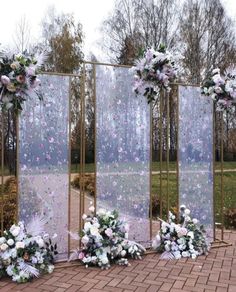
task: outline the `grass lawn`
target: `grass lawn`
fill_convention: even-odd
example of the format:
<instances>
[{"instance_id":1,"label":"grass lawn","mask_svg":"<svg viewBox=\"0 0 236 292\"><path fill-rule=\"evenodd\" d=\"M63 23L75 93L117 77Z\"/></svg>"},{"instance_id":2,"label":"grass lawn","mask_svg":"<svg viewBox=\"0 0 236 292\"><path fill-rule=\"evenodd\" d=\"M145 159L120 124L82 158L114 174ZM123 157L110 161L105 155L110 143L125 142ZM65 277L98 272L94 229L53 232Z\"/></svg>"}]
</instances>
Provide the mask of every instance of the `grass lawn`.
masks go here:
<instances>
[{"instance_id":1,"label":"grass lawn","mask_svg":"<svg viewBox=\"0 0 236 292\"><path fill-rule=\"evenodd\" d=\"M224 182L224 210L235 208L236 210L236 172L224 172L223 178ZM216 215L215 222L221 222L221 175L217 171L215 179L215 217ZM176 208L177 196L177 182L176 173L169 173L169 204L170 208ZM160 200L160 174L152 174L152 192L153 196L155 196L154 200L156 199ZM163 211L163 215L167 214L167 178L166 173L162 173L162 193ZM230 170L231 169L236 169L236 162L224 162L224 169ZM94 164L85 164L85 172L90 173L94 173ZM153 171L160 171L160 162L153 162L152 167ZM169 170L176 171L176 163L170 161ZM79 165L76 170L75 165L72 165L72 172L79 172ZM216 162L216 169L219 170L221 166L219 162ZM167 163L163 162L162 170L166 170L166 164Z\"/></svg>"},{"instance_id":2,"label":"grass lawn","mask_svg":"<svg viewBox=\"0 0 236 292\"><path fill-rule=\"evenodd\" d=\"M223 167L225 169L236 169L236 161L231 161L233 162L224 162ZM85 165L85 172L92 173L90 172L94 172L95 168L95 167L94 163L90 163ZM79 173L80 169L80 165L78 164L72 164L71 167L71 172L74 173ZM160 169L160 162L153 162L152 165L152 170L155 171L159 171ZM174 171L176 170L176 162L171 161L169 164L169 170ZM221 164L220 162L216 162L216 169L219 170L221 169ZM167 164L166 166L166 162L163 162L162 165L162 169L165 170L166 170Z\"/></svg>"},{"instance_id":3,"label":"grass lawn","mask_svg":"<svg viewBox=\"0 0 236 292\"><path fill-rule=\"evenodd\" d=\"M229 172L224 174L223 178L224 186L224 209L235 208L236 210L236 172ZM217 173L215 179L215 206L216 222L221 222L221 177L220 173ZM170 208L175 208L177 200L177 181L176 174L169 174L169 204ZM152 177L152 192L153 196L160 198L160 175L155 173ZM167 180L166 175L163 175L162 184L162 191L163 209L163 213L167 215Z\"/></svg>"}]
</instances>

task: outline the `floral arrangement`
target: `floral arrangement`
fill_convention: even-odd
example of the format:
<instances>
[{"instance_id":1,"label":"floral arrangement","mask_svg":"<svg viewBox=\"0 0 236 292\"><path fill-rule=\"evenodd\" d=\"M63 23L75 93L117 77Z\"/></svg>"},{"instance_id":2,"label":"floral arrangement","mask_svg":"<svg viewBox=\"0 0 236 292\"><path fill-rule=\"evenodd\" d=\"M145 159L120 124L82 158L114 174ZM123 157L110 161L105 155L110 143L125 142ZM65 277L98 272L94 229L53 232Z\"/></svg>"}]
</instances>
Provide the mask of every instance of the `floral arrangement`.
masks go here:
<instances>
[{"instance_id":1,"label":"floral arrangement","mask_svg":"<svg viewBox=\"0 0 236 292\"><path fill-rule=\"evenodd\" d=\"M111 211L106 212L102 209L98 211L96 215L94 214L94 206L90 207L91 215L83 215L84 225L84 229L82 230L81 237L82 248L75 251L70 260L77 258L83 262L86 266L93 265L101 267L103 269L108 269L112 263L116 263L120 265L129 265L127 257L131 257L135 259L141 259L142 254L145 252L145 248L141 245L135 242L128 240L128 225L119 219L118 211L109 212Z\"/></svg>"},{"instance_id":2,"label":"floral arrangement","mask_svg":"<svg viewBox=\"0 0 236 292\"><path fill-rule=\"evenodd\" d=\"M213 70L211 75L209 79L208 79L203 83L201 87L202 93L203 95L210 96L216 103L216 110L220 111L231 107L233 103L236 103L236 76L231 74L227 74L225 78L222 77L220 73L220 68L219 70L218 68Z\"/></svg>"},{"instance_id":3,"label":"floral arrangement","mask_svg":"<svg viewBox=\"0 0 236 292\"><path fill-rule=\"evenodd\" d=\"M26 282L34 277L38 277L40 274L47 273L52 273L54 267L53 263L54 257L57 253L57 244L52 245L52 241L46 233L42 236L37 233L36 232L41 223L42 222L36 219L29 225L28 232L22 222L12 225L10 229L5 231L2 237L0 237L0 275L3 276L7 275L11 277L13 281L20 283Z\"/></svg>"},{"instance_id":4,"label":"floral arrangement","mask_svg":"<svg viewBox=\"0 0 236 292\"><path fill-rule=\"evenodd\" d=\"M23 102L27 100L30 92L35 91L40 99L43 99L37 89L40 85L40 81L37 77L38 71L42 65L45 59L45 55L42 54L35 58L26 53L15 55L12 56L0 55L0 101L3 108L8 110L13 109L16 113L18 110L22 110L22 106Z\"/></svg>"},{"instance_id":5,"label":"floral arrangement","mask_svg":"<svg viewBox=\"0 0 236 292\"><path fill-rule=\"evenodd\" d=\"M169 92L171 88L170 88L169 84L176 78L177 74L177 69L175 65L175 60L172 54L165 49L167 48L163 45L160 45L158 50L148 49L144 54L143 59L139 60L134 68L135 72L135 77L134 92L137 94L141 94L147 97L148 103L155 100L160 90L160 89L164 88Z\"/></svg>"},{"instance_id":6,"label":"floral arrangement","mask_svg":"<svg viewBox=\"0 0 236 292\"><path fill-rule=\"evenodd\" d=\"M203 225L199 225L197 219L191 219L190 214L190 210L186 208L183 204L180 208L180 223L178 224L174 223L175 217L170 211L168 222L162 221L161 225L161 229L158 235L154 239L152 244L154 249L158 251L163 253L162 256L163 259L178 259L182 257L189 257L194 259L198 256L204 254L208 254L209 248L210 250L210 245L206 237L205 231Z\"/></svg>"}]
</instances>

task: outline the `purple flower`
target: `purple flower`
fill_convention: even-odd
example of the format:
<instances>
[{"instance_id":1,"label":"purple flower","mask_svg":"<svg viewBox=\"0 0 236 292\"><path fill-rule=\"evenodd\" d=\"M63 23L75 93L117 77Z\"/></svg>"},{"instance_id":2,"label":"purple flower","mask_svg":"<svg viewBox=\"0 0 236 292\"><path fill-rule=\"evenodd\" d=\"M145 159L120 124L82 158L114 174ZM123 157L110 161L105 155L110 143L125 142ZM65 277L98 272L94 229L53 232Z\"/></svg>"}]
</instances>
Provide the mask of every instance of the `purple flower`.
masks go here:
<instances>
[{"instance_id":1,"label":"purple flower","mask_svg":"<svg viewBox=\"0 0 236 292\"><path fill-rule=\"evenodd\" d=\"M2 75L4 76L1 76L1 80L2 84L7 85L11 82L10 81L9 77L6 76L6 75Z\"/></svg>"},{"instance_id":2,"label":"purple flower","mask_svg":"<svg viewBox=\"0 0 236 292\"><path fill-rule=\"evenodd\" d=\"M151 61L153 57L153 53L151 49L147 50L145 57L146 57L146 61L149 62Z\"/></svg>"}]
</instances>

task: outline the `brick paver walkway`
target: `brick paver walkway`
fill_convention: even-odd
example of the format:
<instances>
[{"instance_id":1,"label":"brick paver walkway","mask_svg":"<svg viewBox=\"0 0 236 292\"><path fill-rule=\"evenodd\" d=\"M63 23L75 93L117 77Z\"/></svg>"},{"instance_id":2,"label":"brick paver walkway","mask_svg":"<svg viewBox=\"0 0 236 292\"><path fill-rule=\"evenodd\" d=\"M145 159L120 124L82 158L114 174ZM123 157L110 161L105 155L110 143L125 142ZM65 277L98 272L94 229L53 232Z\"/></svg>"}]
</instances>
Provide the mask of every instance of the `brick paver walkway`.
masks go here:
<instances>
[{"instance_id":1,"label":"brick paver walkway","mask_svg":"<svg viewBox=\"0 0 236 292\"><path fill-rule=\"evenodd\" d=\"M131 261L131 267L112 266L110 270L101 270L97 268L89 268L87 269L83 266L77 266L57 268L52 275L46 275L30 283L24 284L16 284L4 279L0 279L0 292L13 291L36 292L51 291L60 292L65 291L69 292L82 291L96 292L103 291L120 292L118 291L129 292L131 291L140 292L170 291L175 292L185 291L208 292L236 292L236 232L227 232L225 238L234 245L217 249L212 249L208 257L202 256L195 260L189 259L185 259L170 261L160 260L158 255L153 253L145 256L142 261Z\"/></svg>"}]
</instances>

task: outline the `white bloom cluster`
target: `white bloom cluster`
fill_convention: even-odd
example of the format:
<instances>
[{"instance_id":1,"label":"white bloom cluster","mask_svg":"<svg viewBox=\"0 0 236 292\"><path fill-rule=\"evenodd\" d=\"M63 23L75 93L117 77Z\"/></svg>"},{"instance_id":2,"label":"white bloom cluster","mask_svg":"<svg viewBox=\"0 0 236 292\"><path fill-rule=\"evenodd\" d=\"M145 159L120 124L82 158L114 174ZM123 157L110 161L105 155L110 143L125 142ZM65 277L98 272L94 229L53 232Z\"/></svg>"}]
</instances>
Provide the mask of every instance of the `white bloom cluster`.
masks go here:
<instances>
[{"instance_id":1,"label":"white bloom cluster","mask_svg":"<svg viewBox=\"0 0 236 292\"><path fill-rule=\"evenodd\" d=\"M236 103L236 76L229 74L224 78L222 77L220 73L220 69L218 69L218 68L213 70L210 79L206 80L201 87L203 96L204 95L209 96L216 102L216 110L219 111L229 108L233 105L232 104Z\"/></svg>"},{"instance_id":2,"label":"white bloom cluster","mask_svg":"<svg viewBox=\"0 0 236 292\"><path fill-rule=\"evenodd\" d=\"M38 70L42 65L42 61L46 58L43 53L36 58L26 53L10 56L3 56L3 58L0 58L0 103L4 109L8 110L12 109L16 111L18 110L22 110L22 105L29 95L30 92L35 91L39 98L43 98L39 95L37 90L40 84L40 81L37 77Z\"/></svg>"},{"instance_id":3,"label":"white bloom cluster","mask_svg":"<svg viewBox=\"0 0 236 292\"><path fill-rule=\"evenodd\" d=\"M191 219L190 214L191 213L189 209L188 210L184 204L180 208L180 224L174 223L175 217L170 211L169 218L168 222L162 221L160 233L154 238L152 245L155 250L162 252L169 253L173 257L177 259L184 257L190 257L194 259L199 255L208 253L210 246L207 240L203 226L198 226L198 219Z\"/></svg>"},{"instance_id":4,"label":"white bloom cluster","mask_svg":"<svg viewBox=\"0 0 236 292\"><path fill-rule=\"evenodd\" d=\"M25 282L29 280L34 277L38 277L42 273L46 272L50 273L53 271L54 267L52 263L53 261L53 256L57 254L55 244L53 247L50 238L48 243L45 239L46 235L45 233L45 237L40 235L31 236L30 234L27 234L24 224L20 222L11 226L9 230L4 231L4 236L0 237L0 260L1 266L0 268L2 273L6 273L8 276L12 277L12 280L20 283Z\"/></svg>"},{"instance_id":5,"label":"white bloom cluster","mask_svg":"<svg viewBox=\"0 0 236 292\"><path fill-rule=\"evenodd\" d=\"M166 48L161 44L159 48L156 52L154 49L148 49L145 53L143 58L137 62L136 66L131 70L135 72L135 82L133 90L136 94L140 94L146 96L149 102L155 100L161 88L167 89L168 93L171 89L169 85L172 80L173 82L177 75L176 61L172 54L166 50Z\"/></svg>"},{"instance_id":6,"label":"white bloom cluster","mask_svg":"<svg viewBox=\"0 0 236 292\"><path fill-rule=\"evenodd\" d=\"M121 265L129 265L127 257L129 256L136 259L140 259L142 254L145 252L145 248L137 243L128 240L128 232L129 228L126 223L118 219L118 213L115 211L106 211L102 209L98 210L96 215L94 214L95 210L91 206L89 210L93 215L82 215L85 221L81 239L82 247L78 254L78 258L88 267L90 265L97 265L103 269L108 269L113 261Z\"/></svg>"}]
</instances>

